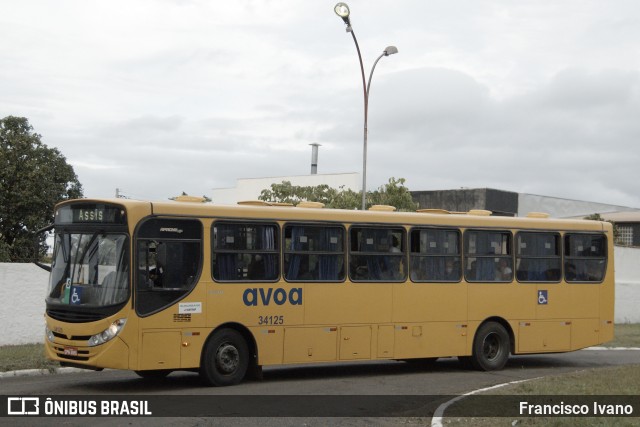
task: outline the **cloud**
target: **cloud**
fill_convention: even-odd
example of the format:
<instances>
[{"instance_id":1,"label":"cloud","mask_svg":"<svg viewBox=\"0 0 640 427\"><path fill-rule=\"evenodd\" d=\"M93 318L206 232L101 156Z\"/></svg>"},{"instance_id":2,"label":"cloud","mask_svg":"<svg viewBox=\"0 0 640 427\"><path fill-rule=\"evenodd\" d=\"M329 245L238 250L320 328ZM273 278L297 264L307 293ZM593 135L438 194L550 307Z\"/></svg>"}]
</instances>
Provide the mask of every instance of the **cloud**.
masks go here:
<instances>
[{"instance_id":1,"label":"cloud","mask_svg":"<svg viewBox=\"0 0 640 427\"><path fill-rule=\"evenodd\" d=\"M363 93L359 64L351 35L332 11L332 3L247 0L229 3L222 12L217 3L198 0L91 3L75 0L49 1L17 2L0 17L0 75L0 115L25 115L47 144L58 148L74 165L88 197L113 196L116 187L142 198L164 199L180 193L208 194L212 188L232 186L238 178L306 174L309 170L311 142L320 142L319 172L324 173L361 172L363 141ZM388 44L396 45L400 53L380 60L373 77L369 102L368 169L369 189L384 184L390 176L407 178L409 188L419 190L467 187L491 187L640 207L640 188L636 180L640 137L640 95L636 44L640 31L633 18L640 9L635 3L618 0L606 3L590 0L511 2L507 0L407 2L353 0L350 4L367 76L373 61Z\"/></svg>"}]
</instances>

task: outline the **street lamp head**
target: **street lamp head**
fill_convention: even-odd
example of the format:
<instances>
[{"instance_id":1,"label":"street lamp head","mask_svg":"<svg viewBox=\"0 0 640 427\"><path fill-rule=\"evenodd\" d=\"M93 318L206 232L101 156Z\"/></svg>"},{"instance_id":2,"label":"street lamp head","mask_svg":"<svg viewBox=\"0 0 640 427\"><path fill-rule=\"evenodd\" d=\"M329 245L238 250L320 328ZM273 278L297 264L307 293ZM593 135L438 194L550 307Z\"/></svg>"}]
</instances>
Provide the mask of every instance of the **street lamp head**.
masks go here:
<instances>
[{"instance_id":1,"label":"street lamp head","mask_svg":"<svg viewBox=\"0 0 640 427\"><path fill-rule=\"evenodd\" d=\"M349 8L347 4L342 2L340 2L335 5L334 10L337 15L342 18L346 25L349 27L351 26L349 18L350 12Z\"/></svg>"},{"instance_id":2,"label":"street lamp head","mask_svg":"<svg viewBox=\"0 0 640 427\"><path fill-rule=\"evenodd\" d=\"M387 56L398 53L398 49L394 46L389 46L387 47L386 47L384 51L383 50L385 56Z\"/></svg>"}]
</instances>

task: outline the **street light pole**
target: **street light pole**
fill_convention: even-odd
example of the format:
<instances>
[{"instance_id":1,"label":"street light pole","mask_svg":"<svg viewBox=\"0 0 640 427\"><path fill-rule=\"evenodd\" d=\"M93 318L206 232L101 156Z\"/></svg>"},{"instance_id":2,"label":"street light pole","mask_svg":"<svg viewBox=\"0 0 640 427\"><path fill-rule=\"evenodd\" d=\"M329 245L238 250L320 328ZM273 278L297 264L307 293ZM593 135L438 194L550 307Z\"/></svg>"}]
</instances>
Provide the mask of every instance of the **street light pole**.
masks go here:
<instances>
[{"instance_id":1,"label":"street light pole","mask_svg":"<svg viewBox=\"0 0 640 427\"><path fill-rule=\"evenodd\" d=\"M368 83L365 77L364 67L361 54L357 40L349 19L350 11L346 3L339 2L334 8L336 14L343 19L347 27L346 31L351 33L357 52L360 64L363 87L364 99L364 122L363 145L363 165L362 204L361 210L366 210L366 188L367 152L368 128L368 101L372 76L378 61L383 57L399 52L395 46L388 46L376 60L373 65L370 73Z\"/></svg>"}]
</instances>

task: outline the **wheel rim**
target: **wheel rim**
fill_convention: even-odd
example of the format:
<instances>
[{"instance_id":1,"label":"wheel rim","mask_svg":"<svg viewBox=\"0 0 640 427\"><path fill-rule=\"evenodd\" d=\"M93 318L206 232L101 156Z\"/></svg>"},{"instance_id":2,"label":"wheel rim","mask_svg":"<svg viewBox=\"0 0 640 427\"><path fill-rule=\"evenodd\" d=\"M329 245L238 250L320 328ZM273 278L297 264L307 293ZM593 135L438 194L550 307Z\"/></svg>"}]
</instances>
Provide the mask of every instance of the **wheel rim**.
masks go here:
<instances>
[{"instance_id":1,"label":"wheel rim","mask_svg":"<svg viewBox=\"0 0 640 427\"><path fill-rule=\"evenodd\" d=\"M240 363L240 357L238 349L230 343L224 343L218 347L215 360L216 365L220 372L224 374L231 374L236 371Z\"/></svg>"},{"instance_id":2,"label":"wheel rim","mask_svg":"<svg viewBox=\"0 0 640 427\"><path fill-rule=\"evenodd\" d=\"M497 333L491 333L484 338L483 345L483 353L484 357L488 360L493 360L497 358L500 354L502 349L500 338Z\"/></svg>"}]
</instances>

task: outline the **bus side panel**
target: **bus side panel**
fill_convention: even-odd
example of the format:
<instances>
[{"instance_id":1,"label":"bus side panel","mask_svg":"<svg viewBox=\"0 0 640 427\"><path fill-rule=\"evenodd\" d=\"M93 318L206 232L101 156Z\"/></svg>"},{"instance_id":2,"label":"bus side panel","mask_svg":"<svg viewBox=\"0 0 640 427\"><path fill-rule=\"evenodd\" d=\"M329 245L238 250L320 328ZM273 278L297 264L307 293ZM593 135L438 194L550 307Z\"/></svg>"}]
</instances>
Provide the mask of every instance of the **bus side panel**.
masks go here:
<instances>
[{"instance_id":1,"label":"bus side panel","mask_svg":"<svg viewBox=\"0 0 640 427\"><path fill-rule=\"evenodd\" d=\"M284 341L285 329L281 327L262 326L258 327L251 327L249 329L255 339L258 350L258 365L264 366L281 364L283 363Z\"/></svg>"},{"instance_id":2,"label":"bus side panel","mask_svg":"<svg viewBox=\"0 0 640 427\"><path fill-rule=\"evenodd\" d=\"M535 285L515 283L470 283L468 286L468 315L469 321L477 321L481 322L490 317L499 317L510 320L519 319L535 319L538 297L537 290Z\"/></svg>"},{"instance_id":3,"label":"bus side panel","mask_svg":"<svg viewBox=\"0 0 640 427\"><path fill-rule=\"evenodd\" d=\"M598 318L593 318L591 319L576 319L572 320L571 350L575 350L595 345L600 343L599 338L599 326L600 322Z\"/></svg>"},{"instance_id":4,"label":"bus side panel","mask_svg":"<svg viewBox=\"0 0 640 427\"><path fill-rule=\"evenodd\" d=\"M327 327L315 327L305 328L301 327L285 328L284 335L284 363L301 363L310 362L333 361L337 360L338 327L325 326Z\"/></svg>"},{"instance_id":5,"label":"bus side panel","mask_svg":"<svg viewBox=\"0 0 640 427\"><path fill-rule=\"evenodd\" d=\"M571 342L571 333L572 331L571 322L559 321L533 321L529 322L519 322L518 332L517 353L538 353L547 352L566 351L570 350Z\"/></svg>"},{"instance_id":6,"label":"bus side panel","mask_svg":"<svg viewBox=\"0 0 640 427\"><path fill-rule=\"evenodd\" d=\"M408 282L394 286L393 303L393 322L414 322L437 321L444 322L448 321L465 322L467 318L467 286L464 282L460 283L414 283Z\"/></svg>"},{"instance_id":7,"label":"bus side panel","mask_svg":"<svg viewBox=\"0 0 640 427\"><path fill-rule=\"evenodd\" d=\"M403 284L394 285L393 310L393 321L396 325L395 330L395 342L394 357L401 358L441 357L458 355L464 353L467 345L467 283L418 283L408 282Z\"/></svg>"},{"instance_id":8,"label":"bus side panel","mask_svg":"<svg viewBox=\"0 0 640 427\"><path fill-rule=\"evenodd\" d=\"M467 324L459 322L431 322L419 324L400 324L395 326L395 349L394 358L402 359L415 358L459 356L465 353L467 345Z\"/></svg>"},{"instance_id":9,"label":"bus side panel","mask_svg":"<svg viewBox=\"0 0 640 427\"><path fill-rule=\"evenodd\" d=\"M378 324L391 322L392 313L393 285L388 283L358 283L345 282L345 283L319 284L309 283L305 285L305 325L348 324Z\"/></svg>"}]
</instances>

